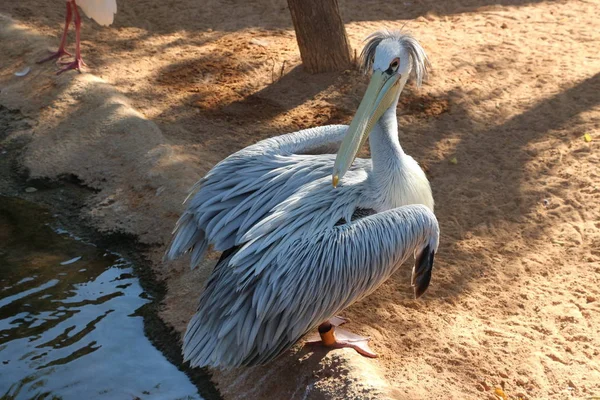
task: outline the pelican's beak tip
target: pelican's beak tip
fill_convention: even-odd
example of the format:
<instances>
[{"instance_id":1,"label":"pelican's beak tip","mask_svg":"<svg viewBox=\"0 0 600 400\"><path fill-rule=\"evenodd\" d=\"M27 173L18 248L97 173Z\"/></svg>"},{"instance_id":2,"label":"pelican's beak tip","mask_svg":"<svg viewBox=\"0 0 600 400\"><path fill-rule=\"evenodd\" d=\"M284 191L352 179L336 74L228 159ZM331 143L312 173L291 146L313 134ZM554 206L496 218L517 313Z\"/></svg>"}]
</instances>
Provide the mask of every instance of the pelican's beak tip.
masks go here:
<instances>
[{"instance_id":1,"label":"pelican's beak tip","mask_svg":"<svg viewBox=\"0 0 600 400\"><path fill-rule=\"evenodd\" d=\"M334 188L338 188L337 187L339 181L339 179L338 175L333 175L332 178L332 184Z\"/></svg>"}]
</instances>

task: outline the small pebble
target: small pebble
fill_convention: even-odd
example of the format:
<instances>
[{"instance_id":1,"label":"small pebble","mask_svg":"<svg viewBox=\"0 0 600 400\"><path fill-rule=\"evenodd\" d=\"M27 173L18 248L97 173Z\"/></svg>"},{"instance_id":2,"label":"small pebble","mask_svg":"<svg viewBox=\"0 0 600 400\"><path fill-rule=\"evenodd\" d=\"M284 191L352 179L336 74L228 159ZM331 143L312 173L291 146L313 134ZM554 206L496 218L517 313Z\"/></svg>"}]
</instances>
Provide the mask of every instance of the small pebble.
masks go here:
<instances>
[{"instance_id":1,"label":"small pebble","mask_svg":"<svg viewBox=\"0 0 600 400\"><path fill-rule=\"evenodd\" d=\"M15 76L21 77L25 76L30 72L31 68L28 66L23 69L19 71L14 73Z\"/></svg>"},{"instance_id":2,"label":"small pebble","mask_svg":"<svg viewBox=\"0 0 600 400\"><path fill-rule=\"evenodd\" d=\"M83 257L79 256L77 257L76 257L66 261L60 263L60 265L68 265L74 263L78 261Z\"/></svg>"},{"instance_id":3,"label":"small pebble","mask_svg":"<svg viewBox=\"0 0 600 400\"><path fill-rule=\"evenodd\" d=\"M37 191L37 189L33 187L27 187L25 190L26 193L32 193Z\"/></svg>"}]
</instances>

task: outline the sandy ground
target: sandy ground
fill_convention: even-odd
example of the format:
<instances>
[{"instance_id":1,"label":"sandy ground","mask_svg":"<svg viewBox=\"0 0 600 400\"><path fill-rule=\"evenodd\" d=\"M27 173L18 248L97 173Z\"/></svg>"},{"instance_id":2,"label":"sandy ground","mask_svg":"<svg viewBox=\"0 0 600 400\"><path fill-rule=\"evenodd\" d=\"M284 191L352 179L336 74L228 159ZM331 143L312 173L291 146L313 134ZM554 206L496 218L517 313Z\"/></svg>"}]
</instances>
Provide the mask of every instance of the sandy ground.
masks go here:
<instances>
[{"instance_id":1,"label":"sandy ground","mask_svg":"<svg viewBox=\"0 0 600 400\"><path fill-rule=\"evenodd\" d=\"M600 4L596 1L413 1L351 0L340 3L353 47L360 52L361 40L374 29L406 27L419 39L429 54L435 70L422 91L407 90L399 105L401 144L427 170L432 186L442 234L432 286L421 301L411 299L408 265L369 298L345 311L354 331L372 336L379 360L366 360L345 349L328 353L297 348L268 367L214 375L225 398L366 398L556 399L600 397L600 178L598 145L600 138ZM191 273L184 262L164 265L159 261L188 188L221 158L259 139L312 126L349 121L365 89L365 79L354 71L314 76L303 73L285 0L236 2L180 0L120 2L114 26L105 29L86 19L82 31L87 73L54 76L55 64L33 64L58 44L65 6L60 1L31 0L1 3L0 20L0 105L26 115L34 128L14 130L4 142L23 137L31 141L21 160L32 177L75 176L96 191L79 214L100 229L131 233L153 247L149 254L159 275L170 285L161 317L182 333L211 264ZM21 79L12 73L30 65L33 71Z\"/></svg>"}]
</instances>

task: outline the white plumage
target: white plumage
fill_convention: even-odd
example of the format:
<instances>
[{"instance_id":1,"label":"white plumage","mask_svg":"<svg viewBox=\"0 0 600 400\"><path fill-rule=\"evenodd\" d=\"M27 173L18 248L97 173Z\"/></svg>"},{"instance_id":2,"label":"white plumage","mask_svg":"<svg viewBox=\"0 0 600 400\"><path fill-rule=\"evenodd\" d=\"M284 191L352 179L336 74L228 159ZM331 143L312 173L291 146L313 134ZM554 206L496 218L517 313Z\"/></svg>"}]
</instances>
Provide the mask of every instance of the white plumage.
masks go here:
<instances>
[{"instance_id":1,"label":"white plumage","mask_svg":"<svg viewBox=\"0 0 600 400\"><path fill-rule=\"evenodd\" d=\"M184 356L193 366L232 367L266 363L291 346L307 331L316 327L377 288L413 253L416 259L412 280L416 297L428 288L439 234L429 182L415 160L403 152L398 140L396 105L401 91L412 70L420 83L427 61L421 47L411 36L378 32L371 37L363 53L364 65L374 66L374 78L351 126L334 125L310 129L265 140L241 150L217 164L193 189L187 208L176 225L175 236L165 258L173 259L189 251L193 268L201 261L209 244L224 252L207 283L196 314L188 326L184 341ZM364 142L369 131L372 160L354 159L357 149L351 142ZM364 349L338 339L333 345ZM380 80L375 75L382 76L378 62L390 68ZM334 171L334 188L331 184L332 167Z\"/></svg>"},{"instance_id":2,"label":"white plumage","mask_svg":"<svg viewBox=\"0 0 600 400\"><path fill-rule=\"evenodd\" d=\"M81 8L88 17L94 19L99 24L103 26L108 26L113 23L115 14L117 13L117 5L116 0L77 0L76 4Z\"/></svg>"}]
</instances>

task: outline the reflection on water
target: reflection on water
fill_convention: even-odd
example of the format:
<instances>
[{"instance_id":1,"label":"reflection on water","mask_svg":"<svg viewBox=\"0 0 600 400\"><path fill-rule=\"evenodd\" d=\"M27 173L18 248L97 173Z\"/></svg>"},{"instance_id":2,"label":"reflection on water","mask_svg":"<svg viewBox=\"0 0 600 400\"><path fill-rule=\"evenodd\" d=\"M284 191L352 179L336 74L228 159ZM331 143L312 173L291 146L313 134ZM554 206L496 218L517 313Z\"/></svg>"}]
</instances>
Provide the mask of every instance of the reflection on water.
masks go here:
<instances>
[{"instance_id":1,"label":"reflection on water","mask_svg":"<svg viewBox=\"0 0 600 400\"><path fill-rule=\"evenodd\" d=\"M64 232L58 233L45 224L47 217L37 209L21 201L0 196L0 399L91 399L95 398L120 399L199 399L196 388L184 374L166 360L143 334L143 317L135 315L136 310L149 301L145 295L129 264L119 256L74 239Z\"/></svg>"}]
</instances>

